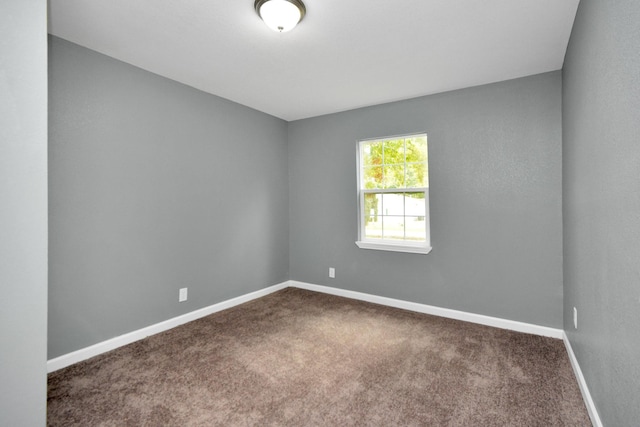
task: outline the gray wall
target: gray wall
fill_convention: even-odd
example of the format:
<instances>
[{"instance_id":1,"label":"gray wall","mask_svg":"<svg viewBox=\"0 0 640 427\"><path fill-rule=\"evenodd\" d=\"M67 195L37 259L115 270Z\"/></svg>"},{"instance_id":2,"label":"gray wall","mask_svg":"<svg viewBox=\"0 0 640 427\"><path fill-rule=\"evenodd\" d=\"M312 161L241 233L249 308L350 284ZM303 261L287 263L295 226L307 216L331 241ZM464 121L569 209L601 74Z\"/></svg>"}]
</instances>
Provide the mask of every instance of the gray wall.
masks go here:
<instances>
[{"instance_id":1,"label":"gray wall","mask_svg":"<svg viewBox=\"0 0 640 427\"><path fill-rule=\"evenodd\" d=\"M605 1L581 0L565 61L563 103L564 162L563 166L565 287L564 326L604 424L608 426L637 426L640 415L640 222L640 2L633 0ZM573 329L572 308L578 308L578 330Z\"/></svg>"},{"instance_id":2,"label":"gray wall","mask_svg":"<svg viewBox=\"0 0 640 427\"><path fill-rule=\"evenodd\" d=\"M49 359L176 316L283 281L288 280L288 209L287 122L147 72L60 39L50 39L50 224ZM189 301L178 304L178 288L189 287Z\"/></svg>"},{"instance_id":3,"label":"gray wall","mask_svg":"<svg viewBox=\"0 0 640 427\"><path fill-rule=\"evenodd\" d=\"M290 259L291 279L558 328L562 328L561 108L561 72L553 72L520 79L293 122L289 126L290 212ZM423 255L366 250L357 248L356 141L368 137L378 137L426 130L429 143L432 253ZM336 267L336 279L328 279L328 267Z\"/></svg>"},{"instance_id":4,"label":"gray wall","mask_svg":"<svg viewBox=\"0 0 640 427\"><path fill-rule=\"evenodd\" d=\"M47 52L46 1L4 0L0 4L0 298L0 426L45 426L46 416L47 273Z\"/></svg>"}]
</instances>

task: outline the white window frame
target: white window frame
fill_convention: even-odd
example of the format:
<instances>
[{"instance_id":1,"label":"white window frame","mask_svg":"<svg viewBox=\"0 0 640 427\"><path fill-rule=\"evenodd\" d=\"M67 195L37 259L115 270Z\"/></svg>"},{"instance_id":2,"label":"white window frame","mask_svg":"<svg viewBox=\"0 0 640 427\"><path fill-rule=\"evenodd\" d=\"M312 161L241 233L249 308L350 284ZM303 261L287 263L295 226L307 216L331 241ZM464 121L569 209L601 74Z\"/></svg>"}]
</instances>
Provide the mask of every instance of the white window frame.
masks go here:
<instances>
[{"instance_id":1,"label":"white window frame","mask_svg":"<svg viewBox=\"0 0 640 427\"><path fill-rule=\"evenodd\" d=\"M355 243L360 249L365 249L422 254L427 254L431 251L429 197L429 187L407 187L387 189L367 189L363 188L363 169L361 160L362 152L362 145L366 143L404 138L409 138L419 136L427 136L426 132L420 132L409 134L399 135L380 138L370 138L359 140L356 145L357 171L358 215L358 239ZM423 192L425 203L425 226L426 230L424 242L420 242L401 240L369 239L365 235L365 194L401 193L402 192Z\"/></svg>"}]
</instances>

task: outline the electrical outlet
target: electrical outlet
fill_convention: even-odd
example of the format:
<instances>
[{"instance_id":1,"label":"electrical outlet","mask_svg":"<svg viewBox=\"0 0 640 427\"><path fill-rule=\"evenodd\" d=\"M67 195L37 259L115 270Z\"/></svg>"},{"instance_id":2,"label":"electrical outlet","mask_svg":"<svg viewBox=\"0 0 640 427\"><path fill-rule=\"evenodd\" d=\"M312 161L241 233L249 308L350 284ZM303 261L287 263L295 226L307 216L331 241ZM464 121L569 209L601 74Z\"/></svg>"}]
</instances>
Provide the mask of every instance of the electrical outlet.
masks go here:
<instances>
[{"instance_id":1,"label":"electrical outlet","mask_svg":"<svg viewBox=\"0 0 640 427\"><path fill-rule=\"evenodd\" d=\"M575 306L573 309L573 318L574 328L577 329L577 309Z\"/></svg>"},{"instance_id":2,"label":"electrical outlet","mask_svg":"<svg viewBox=\"0 0 640 427\"><path fill-rule=\"evenodd\" d=\"M180 289L179 290L179 302L183 302L187 300L188 296L188 288L182 288Z\"/></svg>"},{"instance_id":3,"label":"electrical outlet","mask_svg":"<svg viewBox=\"0 0 640 427\"><path fill-rule=\"evenodd\" d=\"M329 277L331 278L335 278L335 268L331 267L329 269Z\"/></svg>"}]
</instances>

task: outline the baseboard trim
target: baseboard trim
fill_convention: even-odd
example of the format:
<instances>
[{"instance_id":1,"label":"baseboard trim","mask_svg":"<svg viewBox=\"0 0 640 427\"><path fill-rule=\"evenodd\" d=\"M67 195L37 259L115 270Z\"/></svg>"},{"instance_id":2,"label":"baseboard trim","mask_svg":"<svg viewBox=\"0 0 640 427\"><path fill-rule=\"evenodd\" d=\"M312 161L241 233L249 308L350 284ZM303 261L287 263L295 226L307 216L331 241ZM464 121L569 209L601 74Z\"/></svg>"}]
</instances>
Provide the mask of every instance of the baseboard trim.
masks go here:
<instances>
[{"instance_id":1,"label":"baseboard trim","mask_svg":"<svg viewBox=\"0 0 640 427\"><path fill-rule=\"evenodd\" d=\"M559 339L563 339L564 331L559 329L521 322L444 308L384 297L353 291L301 282L290 280L289 286L365 301L392 307L459 320L510 330L537 335Z\"/></svg>"},{"instance_id":2,"label":"baseboard trim","mask_svg":"<svg viewBox=\"0 0 640 427\"><path fill-rule=\"evenodd\" d=\"M567 335L563 331L563 339L569 358L586 406L588 411L589 416L594 427L601 427L603 426L594 402L592 398L585 379L578 362Z\"/></svg>"},{"instance_id":3,"label":"baseboard trim","mask_svg":"<svg viewBox=\"0 0 640 427\"><path fill-rule=\"evenodd\" d=\"M47 361L47 372L52 372L101 354L189 322L261 297L288 287L293 287L360 300L407 310L516 331L560 339L565 339L564 330L465 312L385 297L353 291L290 280L194 311L96 344L58 357Z\"/></svg>"},{"instance_id":4,"label":"baseboard trim","mask_svg":"<svg viewBox=\"0 0 640 427\"><path fill-rule=\"evenodd\" d=\"M234 298L200 309L176 317L96 344L58 357L47 361L47 372L52 372L101 354L140 340L152 335L165 331L186 323L264 296L290 286L288 281Z\"/></svg>"},{"instance_id":5,"label":"baseboard trim","mask_svg":"<svg viewBox=\"0 0 640 427\"><path fill-rule=\"evenodd\" d=\"M294 287L373 303L428 314L510 330L554 338L563 340L575 375L591 420L594 427L602 427L602 423L577 360L567 336L564 330L450 309L342 289L290 280L285 282L278 284L206 307L102 342L55 358L47 361L47 372L49 373L159 333L189 322L270 294L288 287Z\"/></svg>"}]
</instances>

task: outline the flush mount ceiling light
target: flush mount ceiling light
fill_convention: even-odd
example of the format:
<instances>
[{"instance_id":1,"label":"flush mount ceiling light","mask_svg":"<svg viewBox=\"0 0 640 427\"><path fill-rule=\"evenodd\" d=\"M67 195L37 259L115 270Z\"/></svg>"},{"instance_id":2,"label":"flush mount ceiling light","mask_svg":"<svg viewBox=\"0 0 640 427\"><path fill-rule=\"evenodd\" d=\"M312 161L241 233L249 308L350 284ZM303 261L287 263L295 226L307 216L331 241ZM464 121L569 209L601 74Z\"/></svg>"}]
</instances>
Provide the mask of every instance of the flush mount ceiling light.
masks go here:
<instances>
[{"instance_id":1,"label":"flush mount ceiling light","mask_svg":"<svg viewBox=\"0 0 640 427\"><path fill-rule=\"evenodd\" d=\"M303 18L306 12L305 6L301 0L256 0L254 4L255 10L268 27L279 32L287 32L294 28Z\"/></svg>"}]
</instances>

